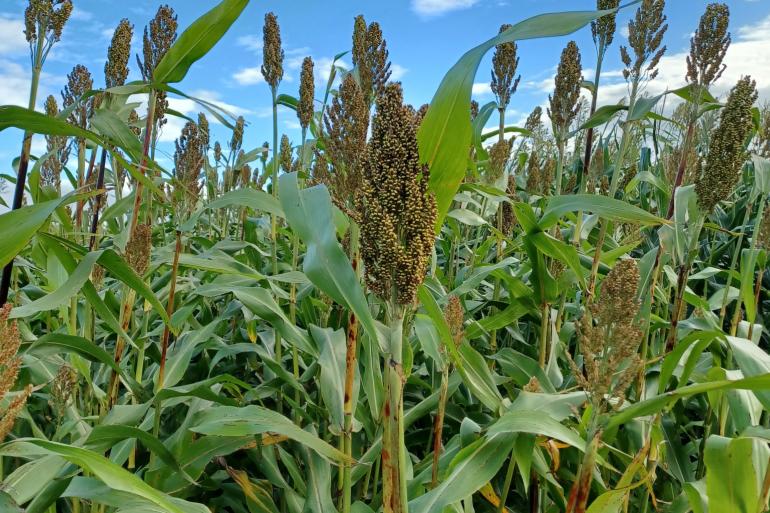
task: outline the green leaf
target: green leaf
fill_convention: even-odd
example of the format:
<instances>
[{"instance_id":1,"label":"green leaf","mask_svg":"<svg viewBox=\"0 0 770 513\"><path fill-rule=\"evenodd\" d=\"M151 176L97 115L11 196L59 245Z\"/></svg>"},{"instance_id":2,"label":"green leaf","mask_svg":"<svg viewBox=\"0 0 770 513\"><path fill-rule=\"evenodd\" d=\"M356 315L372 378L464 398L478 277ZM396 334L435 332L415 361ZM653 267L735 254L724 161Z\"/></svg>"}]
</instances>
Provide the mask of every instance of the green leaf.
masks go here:
<instances>
[{"instance_id":1,"label":"green leaf","mask_svg":"<svg viewBox=\"0 0 770 513\"><path fill-rule=\"evenodd\" d=\"M18 254L53 213L59 207L77 199L75 196L69 195L58 199L23 207L14 211L10 211L0 215L0 232L2 236L0 240L0 267L5 266Z\"/></svg>"},{"instance_id":2,"label":"green leaf","mask_svg":"<svg viewBox=\"0 0 770 513\"><path fill-rule=\"evenodd\" d=\"M546 413L542 411L516 409L505 414L491 426L488 431L489 436L501 433L529 433L555 439L568 444L582 451L586 448L586 442L574 431L568 428L552 418Z\"/></svg>"},{"instance_id":3,"label":"green leaf","mask_svg":"<svg viewBox=\"0 0 770 513\"><path fill-rule=\"evenodd\" d=\"M307 248L302 270L313 284L340 304L348 307L353 311L372 342L377 342L380 338L363 291L350 262L338 242L334 225L331 199L326 186L316 186L300 190L297 173L289 173L281 176L279 182L280 198L287 220L292 228L306 244Z\"/></svg>"},{"instance_id":4,"label":"green leaf","mask_svg":"<svg viewBox=\"0 0 770 513\"><path fill-rule=\"evenodd\" d=\"M577 131L599 126L608 122L612 119L617 112L628 109L628 105L605 105L598 108L590 118L583 123Z\"/></svg>"},{"instance_id":5,"label":"green leaf","mask_svg":"<svg viewBox=\"0 0 770 513\"><path fill-rule=\"evenodd\" d=\"M430 104L428 111L420 126L418 137L421 161L430 166L430 188L436 196L438 211L436 226L438 231L465 174L467 158L472 140L472 128L469 113L473 83L479 66L485 54L497 44L535 38L567 35L577 30L598 18L615 10L601 11L580 11L544 14L523 21L465 53L444 77Z\"/></svg>"},{"instance_id":6,"label":"green leaf","mask_svg":"<svg viewBox=\"0 0 770 513\"><path fill-rule=\"evenodd\" d=\"M544 230L556 223L561 216L569 212L585 211L594 213L602 217L610 220L645 225L655 225L668 223L667 221L629 203L602 195L583 194L557 196L550 198L544 213L539 223L540 227Z\"/></svg>"},{"instance_id":7,"label":"green leaf","mask_svg":"<svg viewBox=\"0 0 770 513\"><path fill-rule=\"evenodd\" d=\"M503 399L497 387L494 379L487 363L482 355L467 343L461 343L458 351L462 365L457 368L463 379L463 381L473 394L477 398L488 408L497 414L503 403Z\"/></svg>"},{"instance_id":8,"label":"green leaf","mask_svg":"<svg viewBox=\"0 0 770 513\"><path fill-rule=\"evenodd\" d=\"M83 448L39 439L18 439L11 444L31 444L43 449L45 453L58 455L97 477L112 489L128 493L158 506L162 512L173 513L208 513L209 509L202 505L186 502L183 506L176 500L147 484L137 475L126 470L99 454Z\"/></svg>"},{"instance_id":9,"label":"green leaf","mask_svg":"<svg viewBox=\"0 0 770 513\"><path fill-rule=\"evenodd\" d=\"M320 368L320 391L325 405L329 412L331 419L330 429L337 435L341 434L344 426L344 397L347 347L346 342L346 334L343 329L334 330L330 328L321 328L311 324L310 332L320 349L320 355L318 361ZM354 409L357 402L357 389L354 385L354 395L352 401Z\"/></svg>"},{"instance_id":10,"label":"green leaf","mask_svg":"<svg viewBox=\"0 0 770 513\"><path fill-rule=\"evenodd\" d=\"M706 440L704 455L704 461L706 468L706 487L709 511L718 512L745 513L756 513L759 501L759 494L756 471L753 462L753 442L751 438L738 438L734 439L713 435Z\"/></svg>"},{"instance_id":11,"label":"green leaf","mask_svg":"<svg viewBox=\"0 0 770 513\"><path fill-rule=\"evenodd\" d=\"M158 64L153 73L153 81L160 83L171 83L180 82L186 75L192 64L207 54L224 35L239 16L248 3L248 0L224 0L215 7L197 19L181 34Z\"/></svg>"},{"instance_id":12,"label":"green leaf","mask_svg":"<svg viewBox=\"0 0 770 513\"><path fill-rule=\"evenodd\" d=\"M274 326L281 336L301 350L313 356L318 357L318 351L305 331L295 325L285 314L268 290L261 288L234 287L232 291L235 295L248 309Z\"/></svg>"},{"instance_id":13,"label":"green leaf","mask_svg":"<svg viewBox=\"0 0 770 513\"><path fill-rule=\"evenodd\" d=\"M770 373L737 380L721 380L695 384L687 386L646 399L629 406L613 414L609 418L605 428L610 429L626 423L635 418L654 414L681 399L702 393L724 390L770 390Z\"/></svg>"},{"instance_id":14,"label":"green leaf","mask_svg":"<svg viewBox=\"0 0 770 513\"><path fill-rule=\"evenodd\" d=\"M312 449L328 460L336 462L353 462L350 458L340 451L314 435L300 428L289 419L274 411L253 405L244 407L217 407L205 412L200 423L190 429L191 431L204 434L220 436L235 437L254 435L270 432L286 436Z\"/></svg>"},{"instance_id":15,"label":"green leaf","mask_svg":"<svg viewBox=\"0 0 770 513\"><path fill-rule=\"evenodd\" d=\"M242 188L231 191L220 196L199 209L184 223L180 227L180 231L191 231L194 227L200 217L205 211L234 206L251 208L257 211L262 211L270 213L280 217L284 216L282 208L278 201L269 194L263 191L249 188Z\"/></svg>"},{"instance_id":16,"label":"green leaf","mask_svg":"<svg viewBox=\"0 0 770 513\"><path fill-rule=\"evenodd\" d=\"M498 433L489 435L474 442L459 452L454 458L450 467L450 472L437 487L425 494L409 502L409 511L413 513L442 513L446 507L470 496L491 480L509 457L514 442L516 437L509 433Z\"/></svg>"}]
</instances>

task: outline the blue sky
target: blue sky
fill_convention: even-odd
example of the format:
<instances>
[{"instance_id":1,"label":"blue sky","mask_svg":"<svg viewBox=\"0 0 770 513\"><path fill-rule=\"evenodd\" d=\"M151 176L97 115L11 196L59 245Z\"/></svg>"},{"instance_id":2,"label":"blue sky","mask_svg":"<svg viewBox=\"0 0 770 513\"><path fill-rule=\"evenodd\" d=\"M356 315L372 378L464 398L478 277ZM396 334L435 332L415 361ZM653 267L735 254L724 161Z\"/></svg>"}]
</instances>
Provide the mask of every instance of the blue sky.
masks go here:
<instances>
[{"instance_id":1,"label":"blue sky","mask_svg":"<svg viewBox=\"0 0 770 513\"><path fill-rule=\"evenodd\" d=\"M319 0L261 1L253 1L217 47L194 67L180 87L186 93L221 102L237 114L243 114L248 122L244 145L248 150L270 138L270 94L258 71L261 61L261 37L264 12L273 10L279 19L286 56L286 75L279 92L297 95L299 64L304 56L311 55L316 62L316 72L326 73L331 56L349 49L354 16L363 13L368 21L380 21L389 47L395 77L403 83L406 100L418 106L429 101L444 74L464 52L495 34L501 23L513 23L543 12L594 8L594 0L393 0L383 1ZM125 16L135 25L133 53L141 51L141 31L157 9L157 0L74 0L76 8L61 40L45 65L38 105L50 94L58 96L73 65L83 63L92 71L97 85L103 84L103 64L113 27ZM728 70L715 89L717 94L723 93L743 74L749 73L756 77L764 99L770 98L770 0L728 0L734 43L727 57ZM508 122L520 122L534 106L546 102L560 51L570 38L577 40L589 78L595 59L589 27L571 36L520 42L519 49L522 83L511 103ZM1 0L0 5L0 104L27 104L29 77L28 47L21 31L24 0ZM669 26L665 42L669 49L661 64L660 78L648 87L650 94L683 84L689 38L708 1L702 0L668 0L666 10ZM618 47L625 42L625 27L634 10L628 8L619 15L617 39L608 53L607 76L601 102L615 102L625 94L625 84L619 74ZM214 0L166 0L177 12L181 29L215 4ZM9 173L12 158L19 153L21 133L8 129L0 134L0 173ZM170 168L169 153L182 122L174 119L163 129L160 164ZM488 90L490 53L480 68L474 89L480 104L493 99ZM297 142L299 138L295 114L282 109L279 129ZM172 100L172 107L193 116L198 108L188 100ZM230 137L221 127L215 127L215 136L224 142ZM129 80L138 78L135 61L132 57ZM32 153L44 147L43 137L36 137ZM320 95L327 76L321 76L316 90Z\"/></svg>"}]
</instances>

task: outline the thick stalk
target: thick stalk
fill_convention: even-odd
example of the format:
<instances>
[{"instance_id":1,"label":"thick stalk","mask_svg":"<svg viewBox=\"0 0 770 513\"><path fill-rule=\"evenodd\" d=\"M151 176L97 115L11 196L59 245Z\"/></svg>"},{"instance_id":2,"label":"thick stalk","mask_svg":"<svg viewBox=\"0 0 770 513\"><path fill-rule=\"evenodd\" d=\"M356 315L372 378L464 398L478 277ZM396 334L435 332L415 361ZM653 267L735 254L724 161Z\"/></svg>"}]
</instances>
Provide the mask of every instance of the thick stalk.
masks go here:
<instances>
[{"instance_id":1,"label":"thick stalk","mask_svg":"<svg viewBox=\"0 0 770 513\"><path fill-rule=\"evenodd\" d=\"M631 141L631 121L626 120L623 124L620 146L616 155L608 196L614 198L617 189L625 158L625 154ZM597 239L588 288L587 298L592 298L595 290L596 280L604 242L608 227L608 223L606 219L602 219L601 224L600 231ZM633 112L634 107L638 90L638 82L633 81L629 102L628 113Z\"/></svg>"},{"instance_id":2,"label":"thick stalk","mask_svg":"<svg viewBox=\"0 0 770 513\"><path fill-rule=\"evenodd\" d=\"M539 366L543 369L545 368L546 362L548 343L548 337L550 317L550 306L548 303L544 303L542 307L541 316L539 355Z\"/></svg>"},{"instance_id":3,"label":"thick stalk","mask_svg":"<svg viewBox=\"0 0 770 513\"><path fill-rule=\"evenodd\" d=\"M442 441L443 429L448 389L449 364L445 363L444 368L442 372L439 399L436 416L434 422L433 437L433 454L432 471L431 488L435 488L438 483L439 460L442 450Z\"/></svg>"},{"instance_id":4,"label":"thick stalk","mask_svg":"<svg viewBox=\"0 0 770 513\"><path fill-rule=\"evenodd\" d=\"M98 227L99 215L105 193L99 193L94 199L94 207L92 215L92 220L90 228L89 251L93 251L96 241L96 236ZM107 152L106 148L102 148L102 151L95 189L100 190L104 188L104 175L106 163L106 156Z\"/></svg>"},{"instance_id":5,"label":"thick stalk","mask_svg":"<svg viewBox=\"0 0 770 513\"><path fill-rule=\"evenodd\" d=\"M382 451L383 497L383 513L407 513L406 478L405 474L406 452L404 445L403 401L403 385L404 379L402 361L404 311L400 305L390 305L389 312L389 323L390 333L389 348L385 363L385 401L383 409L384 423Z\"/></svg>"},{"instance_id":6,"label":"thick stalk","mask_svg":"<svg viewBox=\"0 0 770 513\"><path fill-rule=\"evenodd\" d=\"M672 313L670 329L666 344L666 351L673 349L677 335L678 324L684 309L684 297L690 270L698 252L699 237L705 220L704 216L700 215L693 226L686 259L680 268L678 275L677 289L676 296Z\"/></svg>"},{"instance_id":7,"label":"thick stalk","mask_svg":"<svg viewBox=\"0 0 770 513\"><path fill-rule=\"evenodd\" d=\"M764 212L766 201L766 195L762 194L760 198L751 241L750 250L751 251L748 265L752 272L752 276L756 261L754 255ZM735 336L740 319L743 302L742 295L739 295L731 324L731 335ZM736 254L740 253L742 249L738 248L736 250ZM753 324L754 319L749 319L751 327ZM758 279L758 283L760 283L761 277L761 273Z\"/></svg>"},{"instance_id":8,"label":"thick stalk","mask_svg":"<svg viewBox=\"0 0 770 513\"><path fill-rule=\"evenodd\" d=\"M344 404L343 408L344 416L343 443L345 454L352 460L352 433L354 408L353 399L353 389L355 374L355 370L357 366L357 345L358 321L354 313L350 310L349 315L346 340L346 359L344 393ZM352 495L351 464L345 464L343 471L343 513L350 513ZM359 226L352 222L350 230L350 258L354 271L358 276Z\"/></svg>"},{"instance_id":9,"label":"thick stalk","mask_svg":"<svg viewBox=\"0 0 770 513\"><path fill-rule=\"evenodd\" d=\"M272 100L273 138L273 153L271 175L271 188L273 197L277 199L278 189L278 148L277 91L275 87L271 87ZM273 275L278 275L277 243L277 218L274 212L271 216L271 253L272 271ZM282 346L280 334L276 331L274 336L275 338L275 357L278 365L282 365ZM282 397L282 393L279 391L277 395L277 410L280 414L283 410Z\"/></svg>"},{"instance_id":10,"label":"thick stalk","mask_svg":"<svg viewBox=\"0 0 770 513\"><path fill-rule=\"evenodd\" d=\"M174 311L174 304L178 271L178 266L180 254L182 250L182 246L181 231L176 230L176 237L175 250L173 259L172 268L166 312L170 319ZM161 344L161 355L157 385L157 391L163 388L165 368L170 330L169 323L165 323Z\"/></svg>"},{"instance_id":11,"label":"thick stalk","mask_svg":"<svg viewBox=\"0 0 770 513\"><path fill-rule=\"evenodd\" d=\"M146 170L149 153L152 140L152 134L154 126L154 121L156 98L155 90L151 90L148 99L148 107L143 144L143 152L139 167L139 171L142 176L146 176ZM143 195L143 181L137 180L133 207L131 221L129 225L129 240L134 234L138 220L139 212L142 205Z\"/></svg>"},{"instance_id":12,"label":"thick stalk","mask_svg":"<svg viewBox=\"0 0 770 513\"><path fill-rule=\"evenodd\" d=\"M22 206L31 149L31 144L33 133L30 131L25 131L23 136L22 151L20 156L17 176L12 203L11 210L17 210ZM43 49L45 38L41 33L38 38L35 54L35 63L33 67L28 106L30 110L34 109L36 101L43 60ZM10 287L13 268L13 259L3 269L2 276L0 279L0 305L6 304Z\"/></svg>"},{"instance_id":13,"label":"thick stalk","mask_svg":"<svg viewBox=\"0 0 770 513\"><path fill-rule=\"evenodd\" d=\"M597 107L599 83L605 50L604 42L600 42L597 51L597 63L594 77L593 86L592 99L589 114L589 118L593 116ZM582 187L589 169L591 160L594 132L594 127L590 127L587 132L586 137L586 145L584 155L580 185L581 190L578 192L582 192ZM573 235L573 244L579 247L580 245L583 210L577 212L575 231Z\"/></svg>"}]
</instances>

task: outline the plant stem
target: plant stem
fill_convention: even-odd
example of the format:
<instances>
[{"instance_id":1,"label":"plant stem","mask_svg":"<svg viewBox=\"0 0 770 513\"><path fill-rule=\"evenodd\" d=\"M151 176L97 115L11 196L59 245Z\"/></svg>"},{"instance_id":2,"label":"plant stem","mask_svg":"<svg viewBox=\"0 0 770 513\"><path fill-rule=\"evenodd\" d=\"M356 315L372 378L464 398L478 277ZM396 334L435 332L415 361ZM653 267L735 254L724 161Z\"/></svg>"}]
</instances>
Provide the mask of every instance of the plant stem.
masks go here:
<instances>
[{"instance_id":1,"label":"plant stem","mask_svg":"<svg viewBox=\"0 0 770 513\"><path fill-rule=\"evenodd\" d=\"M181 231L176 229L176 237L175 250L173 259L171 277L169 287L168 300L166 310L169 320L174 311L174 305L179 258L182 251L182 246ZM165 324L161 344L161 356L156 390L160 390L163 388L165 367L167 355L168 343L170 335L170 322Z\"/></svg>"},{"instance_id":2,"label":"plant stem","mask_svg":"<svg viewBox=\"0 0 770 513\"><path fill-rule=\"evenodd\" d=\"M31 149L31 144L33 132L29 131L25 131L24 133L21 153L12 203L11 210L18 210L22 205ZM32 74L28 106L30 110L34 110L36 102L39 85L39 81L43 62L43 49L45 41L44 33L38 35L36 50L34 54L35 59ZM0 306L7 302L12 279L13 265L13 259L3 268L2 276L0 279Z\"/></svg>"},{"instance_id":3,"label":"plant stem","mask_svg":"<svg viewBox=\"0 0 770 513\"><path fill-rule=\"evenodd\" d=\"M388 309L390 334L389 347L385 363L385 386L384 427L382 447L383 507L385 513L404 513L408 512L407 503L405 468L406 464L406 450L404 444L403 402L403 374L402 359L404 310L400 305L391 304Z\"/></svg>"}]
</instances>

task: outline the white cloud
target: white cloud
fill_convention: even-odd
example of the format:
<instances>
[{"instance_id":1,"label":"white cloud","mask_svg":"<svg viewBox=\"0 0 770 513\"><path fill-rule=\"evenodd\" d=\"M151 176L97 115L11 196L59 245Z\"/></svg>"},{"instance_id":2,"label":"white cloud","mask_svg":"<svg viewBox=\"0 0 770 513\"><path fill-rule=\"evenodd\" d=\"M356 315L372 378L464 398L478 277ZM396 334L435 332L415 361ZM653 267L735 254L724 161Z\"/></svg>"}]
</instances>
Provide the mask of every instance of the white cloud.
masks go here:
<instances>
[{"instance_id":1,"label":"white cloud","mask_svg":"<svg viewBox=\"0 0 770 513\"><path fill-rule=\"evenodd\" d=\"M408 69L398 64L391 64L390 71L391 69L391 75L390 79L393 81L398 81L407 73Z\"/></svg>"},{"instance_id":2,"label":"white cloud","mask_svg":"<svg viewBox=\"0 0 770 513\"><path fill-rule=\"evenodd\" d=\"M4 15L0 15L0 34L3 34L0 38L0 55L14 55L27 53L30 49L23 32L24 28L22 20L10 17Z\"/></svg>"},{"instance_id":3,"label":"white cloud","mask_svg":"<svg viewBox=\"0 0 770 513\"><path fill-rule=\"evenodd\" d=\"M241 69L234 74L233 73L233 78L238 84L243 85L252 85L262 83L264 82L264 78L261 72L260 67L247 67Z\"/></svg>"},{"instance_id":4,"label":"white cloud","mask_svg":"<svg viewBox=\"0 0 770 513\"><path fill-rule=\"evenodd\" d=\"M215 105L233 116L246 116L254 113L250 110L225 102L217 92L208 90L195 90L190 92L190 96L206 101ZM200 111L206 113L210 123L216 125L222 124L213 116L209 115L203 107L191 99L173 97L168 99L169 108L195 119ZM176 116L166 116L167 122L161 129L158 140L162 142L171 142L178 138L186 120ZM129 98L129 102L140 102L140 106L136 109L141 112L147 109L147 95L133 95Z\"/></svg>"},{"instance_id":5,"label":"white cloud","mask_svg":"<svg viewBox=\"0 0 770 513\"><path fill-rule=\"evenodd\" d=\"M94 14L79 7L75 5L71 14L70 17L71 20L82 21L90 21L94 18Z\"/></svg>"},{"instance_id":6,"label":"white cloud","mask_svg":"<svg viewBox=\"0 0 770 513\"><path fill-rule=\"evenodd\" d=\"M492 94L490 83L486 82L482 82L480 83L474 83L472 87L472 96L486 96Z\"/></svg>"},{"instance_id":7,"label":"white cloud","mask_svg":"<svg viewBox=\"0 0 770 513\"><path fill-rule=\"evenodd\" d=\"M421 16L437 16L451 11L470 8L478 2L478 0L412 0L412 9Z\"/></svg>"},{"instance_id":8,"label":"white cloud","mask_svg":"<svg viewBox=\"0 0 770 513\"><path fill-rule=\"evenodd\" d=\"M767 50L770 46L770 15L754 24L742 26L736 31L737 35L728 50L724 60L726 68L722 76L710 89L713 94L718 97L726 95L729 91L742 76L749 75L757 82L757 87L760 93L760 101L770 99L770 54ZM660 61L658 77L646 85L646 94L655 95L685 85L687 51L665 55ZM613 70L602 77L615 78L604 83L600 86L599 99L600 103L615 103L628 94L626 82L616 78L621 76L620 70ZM671 106L676 100L672 98L667 103Z\"/></svg>"},{"instance_id":9,"label":"white cloud","mask_svg":"<svg viewBox=\"0 0 770 513\"><path fill-rule=\"evenodd\" d=\"M253 35L246 35L244 36L240 36L237 40L237 44L255 53L259 53L263 47L263 42L261 38L257 36Z\"/></svg>"}]
</instances>

